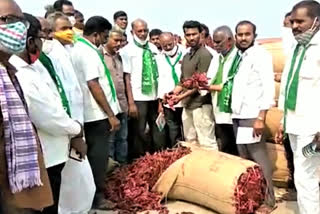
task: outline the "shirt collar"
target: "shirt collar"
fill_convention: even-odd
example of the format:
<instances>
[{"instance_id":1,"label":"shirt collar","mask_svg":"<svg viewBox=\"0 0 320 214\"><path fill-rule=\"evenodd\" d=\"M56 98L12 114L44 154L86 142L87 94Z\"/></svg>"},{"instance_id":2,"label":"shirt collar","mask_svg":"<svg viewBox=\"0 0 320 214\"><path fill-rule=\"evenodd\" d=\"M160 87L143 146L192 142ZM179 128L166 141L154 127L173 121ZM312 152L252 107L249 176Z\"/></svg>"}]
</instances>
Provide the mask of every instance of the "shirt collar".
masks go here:
<instances>
[{"instance_id":1,"label":"shirt collar","mask_svg":"<svg viewBox=\"0 0 320 214\"><path fill-rule=\"evenodd\" d=\"M312 45L320 45L320 29L319 31L315 33L315 34L311 40L309 44Z\"/></svg>"},{"instance_id":2,"label":"shirt collar","mask_svg":"<svg viewBox=\"0 0 320 214\"><path fill-rule=\"evenodd\" d=\"M11 64L19 70L19 68L31 67L30 66L30 65L21 58L20 57L16 55L12 55L9 60L10 64Z\"/></svg>"}]
</instances>

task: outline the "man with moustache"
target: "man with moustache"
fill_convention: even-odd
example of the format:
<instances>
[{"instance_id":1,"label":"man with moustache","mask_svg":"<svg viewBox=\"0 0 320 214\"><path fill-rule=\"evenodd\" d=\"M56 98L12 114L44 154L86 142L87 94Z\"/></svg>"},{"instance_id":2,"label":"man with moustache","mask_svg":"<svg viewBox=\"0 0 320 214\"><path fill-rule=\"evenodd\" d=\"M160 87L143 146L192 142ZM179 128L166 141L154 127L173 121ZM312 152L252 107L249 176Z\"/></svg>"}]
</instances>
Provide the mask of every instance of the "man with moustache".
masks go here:
<instances>
[{"instance_id":1,"label":"man with moustache","mask_svg":"<svg viewBox=\"0 0 320 214\"><path fill-rule=\"evenodd\" d=\"M213 110L215 118L216 126L216 134L220 141L219 149L220 151L235 155L239 155L237 149L235 142L236 141L234 133L231 112L226 109L222 108L223 101L222 98L222 94L220 91L221 87L225 84L233 71L232 70L239 59L236 57L238 49L235 46L235 42L233 34L231 29L227 26L221 26L214 30L213 37L215 51L216 50L220 56L213 58L208 72L208 76L210 79L210 84L208 88L212 96Z\"/></svg>"},{"instance_id":2,"label":"man with moustache","mask_svg":"<svg viewBox=\"0 0 320 214\"><path fill-rule=\"evenodd\" d=\"M165 32L160 35L160 42L163 52L157 58L158 67L159 73L159 79L158 96L160 100L159 105L159 112L163 112L165 117L168 128L170 142L169 147L173 147L176 143L182 136L181 130L182 126L182 122L181 118L182 114L182 108L181 103L174 106L174 110L172 109L166 104L163 105L163 98L165 100L166 94L170 92L179 84L181 75L181 65L182 59L185 53L181 46L178 46L176 42L173 34L169 32Z\"/></svg>"},{"instance_id":3,"label":"man with moustache","mask_svg":"<svg viewBox=\"0 0 320 214\"><path fill-rule=\"evenodd\" d=\"M186 89L183 86L183 80L192 76L196 72L202 72L207 73L209 67L212 59L212 55L209 52L200 42L201 24L197 21L186 21L183 26L185 37L190 47L189 51L183 58L181 66L181 71L182 71L180 84L176 86L173 92L172 98L175 103L177 103L183 100L183 108L182 119L185 138L188 141L197 141L202 146L218 149L215 137L214 126L212 126L214 121L211 102L211 98L210 94L200 95L198 88Z\"/></svg>"},{"instance_id":4,"label":"man with moustache","mask_svg":"<svg viewBox=\"0 0 320 214\"><path fill-rule=\"evenodd\" d=\"M132 30L133 40L121 50L121 55L123 63L124 72L129 74L128 78L126 78L126 85L129 107L129 115L132 119L134 140L132 154L132 158L137 158L149 151L157 151L163 148L166 140L164 131L159 131L155 121L156 121L158 114L158 102L157 98L158 82L158 69L155 55L158 51L156 47L147 40L149 30L146 22L140 18L132 22ZM149 139L145 132L147 123L150 129L151 140Z\"/></svg>"},{"instance_id":5,"label":"man with moustache","mask_svg":"<svg viewBox=\"0 0 320 214\"><path fill-rule=\"evenodd\" d=\"M292 51L286 63L283 74L280 88L279 107L284 113L284 117L279 128L276 138L277 142L281 142L284 132L288 135L294 156L294 177L297 194L299 210L301 214L320 214L319 187L319 175L318 171L320 158L316 155L309 157L305 157L302 152L303 147L314 141L319 141L319 114L320 102L315 96L320 93L319 74L319 65L320 37L319 30L320 4L316 1L301 1L294 6L291 13L291 22L292 32L297 43Z\"/></svg>"},{"instance_id":6,"label":"man with moustache","mask_svg":"<svg viewBox=\"0 0 320 214\"><path fill-rule=\"evenodd\" d=\"M240 21L235 28L236 36L236 45L239 50L235 57L238 58L232 72L221 91L223 103L221 107L229 112L232 112L233 123L237 146L240 157L253 160L261 166L265 178L267 182L267 192L265 201L265 205L261 207L258 213L263 213L272 211L275 207L275 199L272 181L272 169L270 161L267 154L266 146L261 137L264 130L266 113L269 108L273 105L274 90L272 57L267 51L257 44L255 44L256 32L256 27L251 21Z\"/></svg>"},{"instance_id":7,"label":"man with moustache","mask_svg":"<svg viewBox=\"0 0 320 214\"><path fill-rule=\"evenodd\" d=\"M109 138L109 143L110 147L109 152L109 156L114 160L122 164L127 164L128 148L127 138L128 134L128 104L126 91L125 86L125 80L129 74L123 72L123 68L121 56L119 55L119 51L123 38L123 32L113 27L109 33L108 42L103 46L104 58L107 66L110 71L115 87L117 94L117 96L122 112L117 115L121 125L119 130L111 134Z\"/></svg>"}]
</instances>

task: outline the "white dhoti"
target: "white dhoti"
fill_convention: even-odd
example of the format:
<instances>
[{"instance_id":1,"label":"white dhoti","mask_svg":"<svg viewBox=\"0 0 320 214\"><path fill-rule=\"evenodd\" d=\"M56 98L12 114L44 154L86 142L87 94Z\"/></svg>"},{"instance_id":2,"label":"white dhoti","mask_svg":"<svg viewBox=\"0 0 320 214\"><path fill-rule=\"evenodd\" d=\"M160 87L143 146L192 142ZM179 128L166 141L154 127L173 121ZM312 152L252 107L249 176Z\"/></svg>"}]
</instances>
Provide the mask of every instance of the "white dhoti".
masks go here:
<instances>
[{"instance_id":1,"label":"white dhoti","mask_svg":"<svg viewBox=\"0 0 320 214\"><path fill-rule=\"evenodd\" d=\"M318 171L320 160L320 155L315 155L309 158L304 157L302 153L302 148L312 142L314 135L305 136L289 134L290 143L294 154L294 174L295 184L297 191L297 195L298 203L300 214L320 214L319 183L319 176Z\"/></svg>"},{"instance_id":2,"label":"white dhoti","mask_svg":"<svg viewBox=\"0 0 320 214\"><path fill-rule=\"evenodd\" d=\"M66 164L62 172L62 178L60 194L59 203L59 214L86 214L90 211L96 189L92 173L91 168L87 159L80 162L70 159L66 163Z\"/></svg>"}]
</instances>

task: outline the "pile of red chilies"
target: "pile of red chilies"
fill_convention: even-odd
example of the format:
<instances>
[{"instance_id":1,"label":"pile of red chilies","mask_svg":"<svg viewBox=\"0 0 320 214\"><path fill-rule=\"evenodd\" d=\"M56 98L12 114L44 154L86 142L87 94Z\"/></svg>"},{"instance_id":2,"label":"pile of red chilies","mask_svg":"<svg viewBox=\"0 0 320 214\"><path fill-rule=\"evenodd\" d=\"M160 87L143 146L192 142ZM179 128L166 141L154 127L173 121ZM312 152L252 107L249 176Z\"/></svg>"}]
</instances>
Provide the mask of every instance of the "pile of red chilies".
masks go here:
<instances>
[{"instance_id":1,"label":"pile of red chilies","mask_svg":"<svg viewBox=\"0 0 320 214\"><path fill-rule=\"evenodd\" d=\"M256 167L247 169L247 172L242 174L238 181L238 183L235 189L235 198L236 214L247 214L254 213L255 210L258 209L265 198L266 188L266 184L262 171L260 167L256 166Z\"/></svg>"},{"instance_id":2,"label":"pile of red chilies","mask_svg":"<svg viewBox=\"0 0 320 214\"><path fill-rule=\"evenodd\" d=\"M106 193L106 198L117 204L117 209L123 214L135 213L140 211L153 210L159 211L160 214L167 214L168 210L161 203L161 195L151 191L153 187L162 174L172 163L191 152L190 148L178 147L180 148L166 150L161 152L155 153L151 155L147 153L145 156L138 159L133 163L127 166L118 169L107 179L105 195Z\"/></svg>"},{"instance_id":3,"label":"pile of red chilies","mask_svg":"<svg viewBox=\"0 0 320 214\"><path fill-rule=\"evenodd\" d=\"M206 87L208 84L208 79L206 73L202 72L195 72L191 77L183 80L182 83L182 87L188 89L192 89L202 87ZM172 110L175 110L174 105L176 104L174 100L171 99L173 94L171 93L170 95L170 93L166 95L166 101L169 106Z\"/></svg>"}]
</instances>

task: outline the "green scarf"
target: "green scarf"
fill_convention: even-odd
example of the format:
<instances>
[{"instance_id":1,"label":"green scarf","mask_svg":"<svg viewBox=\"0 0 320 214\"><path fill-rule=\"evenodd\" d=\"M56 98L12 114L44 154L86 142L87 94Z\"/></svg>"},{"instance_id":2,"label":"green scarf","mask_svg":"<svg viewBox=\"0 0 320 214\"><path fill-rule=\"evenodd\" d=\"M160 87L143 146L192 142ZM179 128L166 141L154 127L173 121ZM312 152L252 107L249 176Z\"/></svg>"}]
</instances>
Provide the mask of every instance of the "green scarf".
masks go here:
<instances>
[{"instance_id":1,"label":"green scarf","mask_svg":"<svg viewBox=\"0 0 320 214\"><path fill-rule=\"evenodd\" d=\"M223 112L228 113L232 113L231 106L231 97L233 88L233 84L234 78L237 73L240 63L242 59L238 51L237 53L233 60L232 64L228 73L228 78L226 82L225 82L221 91L218 95L218 101L217 106L218 106L220 111Z\"/></svg>"},{"instance_id":2,"label":"green scarf","mask_svg":"<svg viewBox=\"0 0 320 214\"><path fill-rule=\"evenodd\" d=\"M165 57L168 63L171 67L172 71L171 69L172 73L172 77L174 81L175 85L178 85L179 81L179 79L176 73L175 68L176 64L178 63L181 58L182 54L182 52L180 52L174 64L171 64L170 58L166 55Z\"/></svg>"},{"instance_id":3,"label":"green scarf","mask_svg":"<svg viewBox=\"0 0 320 214\"><path fill-rule=\"evenodd\" d=\"M289 109L294 111L296 107L297 96L299 81L299 75L302 64L306 51L309 46L303 46L298 44L295 49L292 57L290 69L288 74L286 86L285 91L285 104L284 108L285 112L284 123L284 130L286 126L286 117L288 109ZM295 68L296 62L300 51L301 49L301 55L297 66L295 70Z\"/></svg>"},{"instance_id":4,"label":"green scarf","mask_svg":"<svg viewBox=\"0 0 320 214\"><path fill-rule=\"evenodd\" d=\"M142 93L146 95L150 95L151 93L155 91L156 92L158 85L158 71L157 64L152 52L149 47L148 43L144 45L139 44L138 42L134 40L135 45L139 46L138 47L143 49L143 54L142 79Z\"/></svg>"},{"instance_id":5,"label":"green scarf","mask_svg":"<svg viewBox=\"0 0 320 214\"><path fill-rule=\"evenodd\" d=\"M81 42L94 50L95 50L99 57L104 67L105 73L107 77L109 85L111 89L112 97L113 101L116 101L116 92L114 84L109 70L105 62L103 54L96 48L90 43L88 41L81 37L77 37L76 40L77 42Z\"/></svg>"},{"instance_id":6,"label":"green scarf","mask_svg":"<svg viewBox=\"0 0 320 214\"><path fill-rule=\"evenodd\" d=\"M58 90L61 100L63 107L70 118L71 116L71 112L68 100L62 83L53 66L52 62L48 56L42 52L40 55L39 60L47 70L49 73Z\"/></svg>"},{"instance_id":7,"label":"green scarf","mask_svg":"<svg viewBox=\"0 0 320 214\"><path fill-rule=\"evenodd\" d=\"M211 84L214 85L218 85L222 83L223 81L223 73L224 65L227 60L232 52L234 48L233 46L232 48L226 56L224 58L221 54L219 57L219 65L217 73L214 79L213 79Z\"/></svg>"}]
</instances>

